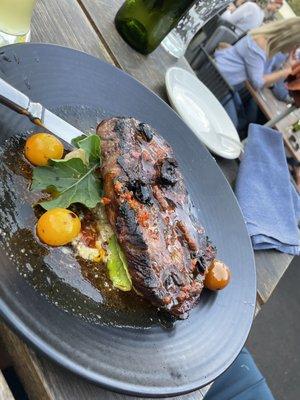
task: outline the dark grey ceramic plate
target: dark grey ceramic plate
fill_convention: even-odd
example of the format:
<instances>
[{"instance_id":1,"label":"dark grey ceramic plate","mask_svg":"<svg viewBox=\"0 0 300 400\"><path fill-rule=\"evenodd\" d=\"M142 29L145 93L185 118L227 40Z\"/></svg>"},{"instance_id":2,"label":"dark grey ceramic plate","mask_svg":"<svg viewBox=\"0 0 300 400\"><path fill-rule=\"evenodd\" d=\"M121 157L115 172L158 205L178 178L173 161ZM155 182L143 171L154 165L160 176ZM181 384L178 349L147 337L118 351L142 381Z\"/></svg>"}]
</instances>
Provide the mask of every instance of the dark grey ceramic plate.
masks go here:
<instances>
[{"instance_id":1,"label":"dark grey ceramic plate","mask_svg":"<svg viewBox=\"0 0 300 400\"><path fill-rule=\"evenodd\" d=\"M115 309L104 302L101 293L92 286L87 275L83 276L79 265L73 257L58 250L51 251L37 242L34 236L35 217L31 205L33 198L28 193L26 175L22 169L22 138L35 129L26 119L0 106L0 143L6 148L0 152L1 171L0 184L0 308L2 317L31 344L65 367L105 387L116 391L147 396L167 396L188 392L205 385L222 373L234 360L244 344L252 323L256 292L255 267L250 243L239 207L231 190L215 161L193 133L165 103L126 73L83 53L61 47L41 44L8 46L0 52L0 69L9 82L29 95L32 100L40 102L83 130L92 130L103 117L115 115L133 116L154 126L172 145L182 170L199 219L218 248L218 256L232 268L232 282L225 290L216 294L205 292L187 321L173 322L158 315L155 310L131 307Z\"/></svg>"}]
</instances>

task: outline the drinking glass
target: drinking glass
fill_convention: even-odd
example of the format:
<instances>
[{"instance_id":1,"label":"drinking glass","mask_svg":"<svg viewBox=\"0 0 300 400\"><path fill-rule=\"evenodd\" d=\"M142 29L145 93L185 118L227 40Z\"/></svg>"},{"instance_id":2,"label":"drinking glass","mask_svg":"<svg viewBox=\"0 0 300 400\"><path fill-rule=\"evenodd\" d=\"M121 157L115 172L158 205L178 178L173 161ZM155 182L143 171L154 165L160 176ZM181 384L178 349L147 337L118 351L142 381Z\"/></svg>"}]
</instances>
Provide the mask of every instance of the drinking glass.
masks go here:
<instances>
[{"instance_id":1,"label":"drinking glass","mask_svg":"<svg viewBox=\"0 0 300 400\"><path fill-rule=\"evenodd\" d=\"M179 22L177 26L170 32L162 42L163 48L176 58L179 58L183 56L189 44L195 35L199 30L207 21L233 1L231 0L198 0Z\"/></svg>"},{"instance_id":2,"label":"drinking glass","mask_svg":"<svg viewBox=\"0 0 300 400\"><path fill-rule=\"evenodd\" d=\"M35 4L36 0L0 0L0 46L16 43L20 43L24 42L29 41L30 37L30 26L33 9Z\"/></svg>"}]
</instances>

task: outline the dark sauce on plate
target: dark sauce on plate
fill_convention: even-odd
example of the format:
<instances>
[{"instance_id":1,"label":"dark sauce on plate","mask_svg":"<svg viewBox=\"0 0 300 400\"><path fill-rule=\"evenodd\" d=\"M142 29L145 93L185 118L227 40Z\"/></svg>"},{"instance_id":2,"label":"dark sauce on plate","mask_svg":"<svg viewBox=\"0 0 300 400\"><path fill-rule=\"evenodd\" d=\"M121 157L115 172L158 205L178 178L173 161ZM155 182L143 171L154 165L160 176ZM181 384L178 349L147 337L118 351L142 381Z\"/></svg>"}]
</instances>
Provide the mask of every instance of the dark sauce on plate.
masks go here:
<instances>
[{"instance_id":1,"label":"dark sauce on plate","mask_svg":"<svg viewBox=\"0 0 300 400\"><path fill-rule=\"evenodd\" d=\"M171 329L175 320L161 312L133 291L123 292L113 287L107 276L106 265L89 261L76 257L71 247L50 247L42 244L36 236L35 225L39 216L43 211L39 206L33 207L41 198L43 194L39 192L30 192L30 187L32 168L23 155L24 144L27 134L12 137L6 141L0 150L0 244L5 250L7 255L14 263L19 272L33 287L39 293L61 309L91 322L123 327L138 327L149 328L154 325L161 325Z\"/></svg>"}]
</instances>

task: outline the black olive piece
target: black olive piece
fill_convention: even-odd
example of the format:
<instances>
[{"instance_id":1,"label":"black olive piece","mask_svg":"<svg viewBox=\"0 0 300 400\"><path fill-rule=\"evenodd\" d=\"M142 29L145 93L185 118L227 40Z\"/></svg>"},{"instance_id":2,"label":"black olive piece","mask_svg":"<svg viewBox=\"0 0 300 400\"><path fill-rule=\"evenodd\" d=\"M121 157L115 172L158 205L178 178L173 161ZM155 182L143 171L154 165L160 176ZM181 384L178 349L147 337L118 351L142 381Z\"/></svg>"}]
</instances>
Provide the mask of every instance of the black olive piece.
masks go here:
<instances>
[{"instance_id":1,"label":"black olive piece","mask_svg":"<svg viewBox=\"0 0 300 400\"><path fill-rule=\"evenodd\" d=\"M167 290L171 288L173 286L182 286L183 284L183 280L181 274L177 271L173 269L173 270L170 271L164 280L164 285Z\"/></svg>"},{"instance_id":2,"label":"black olive piece","mask_svg":"<svg viewBox=\"0 0 300 400\"><path fill-rule=\"evenodd\" d=\"M147 142L150 142L152 140L154 133L153 129L147 124L144 123L140 123L138 126L138 130L144 137Z\"/></svg>"},{"instance_id":3,"label":"black olive piece","mask_svg":"<svg viewBox=\"0 0 300 400\"><path fill-rule=\"evenodd\" d=\"M206 270L206 266L205 266L206 264L203 258L204 257L199 257L199 258L196 262L196 268L198 269L199 273L204 274Z\"/></svg>"},{"instance_id":4,"label":"black olive piece","mask_svg":"<svg viewBox=\"0 0 300 400\"><path fill-rule=\"evenodd\" d=\"M197 258L199 254L199 251L190 251L190 255L191 259Z\"/></svg>"},{"instance_id":5,"label":"black olive piece","mask_svg":"<svg viewBox=\"0 0 300 400\"><path fill-rule=\"evenodd\" d=\"M163 162L160 169L160 180L162 184L169 185L175 185L178 179L176 172L176 170L178 166L178 164L176 160L172 158L168 158L163 161Z\"/></svg>"},{"instance_id":6,"label":"black olive piece","mask_svg":"<svg viewBox=\"0 0 300 400\"><path fill-rule=\"evenodd\" d=\"M173 280L171 275L168 275L164 282L164 285L167 290L171 288L174 284Z\"/></svg>"},{"instance_id":7,"label":"black olive piece","mask_svg":"<svg viewBox=\"0 0 300 400\"><path fill-rule=\"evenodd\" d=\"M172 277L174 282L176 283L174 284L181 286L183 285L183 281L181 273L180 273L175 270L172 273Z\"/></svg>"},{"instance_id":8,"label":"black olive piece","mask_svg":"<svg viewBox=\"0 0 300 400\"><path fill-rule=\"evenodd\" d=\"M151 191L148 185L147 186L144 182L137 180L135 180L129 183L129 190L131 190L137 200L144 204L148 204L149 205L153 203L152 198Z\"/></svg>"}]
</instances>

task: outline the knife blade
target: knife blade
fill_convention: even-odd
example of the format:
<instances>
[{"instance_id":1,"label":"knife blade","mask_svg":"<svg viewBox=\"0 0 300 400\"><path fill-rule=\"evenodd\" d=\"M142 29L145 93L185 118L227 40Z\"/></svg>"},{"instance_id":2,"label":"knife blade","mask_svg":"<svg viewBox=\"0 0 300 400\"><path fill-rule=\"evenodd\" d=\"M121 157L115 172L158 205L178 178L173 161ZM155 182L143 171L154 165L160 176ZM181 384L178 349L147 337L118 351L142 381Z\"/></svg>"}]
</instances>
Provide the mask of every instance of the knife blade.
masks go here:
<instances>
[{"instance_id":1,"label":"knife blade","mask_svg":"<svg viewBox=\"0 0 300 400\"><path fill-rule=\"evenodd\" d=\"M28 117L35 125L41 126L53 134L72 146L72 140L79 136L87 136L84 133L56 115L47 109L42 105L40 103L32 102L29 97L12 86L2 78L0 78L0 103L17 112Z\"/></svg>"},{"instance_id":2,"label":"knife blade","mask_svg":"<svg viewBox=\"0 0 300 400\"><path fill-rule=\"evenodd\" d=\"M47 109L43 107L42 117L38 123L56 136L68 143L72 145L72 140L80 136L87 136L85 134L70 124L53 113Z\"/></svg>"}]
</instances>

